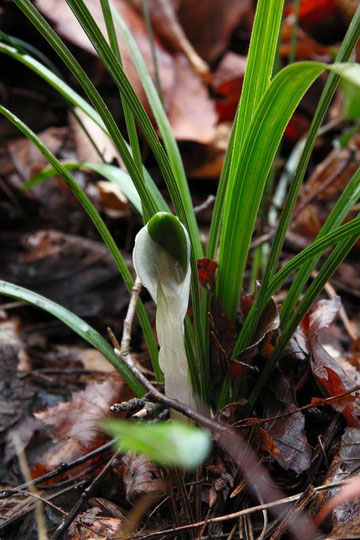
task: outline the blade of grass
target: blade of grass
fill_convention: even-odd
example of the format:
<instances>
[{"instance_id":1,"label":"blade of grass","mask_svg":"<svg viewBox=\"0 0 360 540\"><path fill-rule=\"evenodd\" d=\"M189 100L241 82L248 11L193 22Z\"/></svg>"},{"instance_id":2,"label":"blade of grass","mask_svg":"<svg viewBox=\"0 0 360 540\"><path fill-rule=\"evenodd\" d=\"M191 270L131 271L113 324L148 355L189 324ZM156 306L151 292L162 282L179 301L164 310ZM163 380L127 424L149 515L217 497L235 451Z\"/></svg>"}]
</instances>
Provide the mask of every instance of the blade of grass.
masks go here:
<instances>
[{"instance_id":1,"label":"blade of grass","mask_svg":"<svg viewBox=\"0 0 360 540\"><path fill-rule=\"evenodd\" d=\"M20 53L18 50L0 42L0 52L8 55L20 62L42 78L55 89L70 103L79 108L102 129L105 134L109 137L109 133L97 111L77 93L64 81L45 66L29 55ZM152 198L158 211L169 211L167 204L146 169L142 165L142 173L145 179L145 184L147 188L151 193ZM29 181L28 187L35 185Z\"/></svg>"},{"instance_id":2,"label":"blade of grass","mask_svg":"<svg viewBox=\"0 0 360 540\"><path fill-rule=\"evenodd\" d=\"M360 218L357 217L352 220L338 227L332 231L324 235L309 246L303 250L277 272L270 281L264 300L262 308L263 309L271 298L283 283L297 270L303 265L316 256L324 252L331 246L346 240L349 236L356 235L360 236Z\"/></svg>"},{"instance_id":3,"label":"blade of grass","mask_svg":"<svg viewBox=\"0 0 360 540\"><path fill-rule=\"evenodd\" d=\"M353 205L358 201L360 194L360 169L353 176L335 205L318 235L317 240L328 233L332 231L341 224L348 214ZM299 295L310 276L321 256L321 252L311 260L308 260L300 270L291 287L286 298L280 314L281 322L286 321L290 318L292 312ZM250 343L253 335L255 326L254 323L256 319L254 313L261 313L264 307L264 299L266 292L266 288L264 287L261 295L261 289L245 321L242 329L238 337L236 344L232 353L233 357L237 356L243 348L247 347ZM267 279L267 285L270 279Z\"/></svg>"},{"instance_id":4,"label":"blade of grass","mask_svg":"<svg viewBox=\"0 0 360 540\"><path fill-rule=\"evenodd\" d=\"M346 77L357 85L360 85L360 66L355 64L336 64L329 66L316 62L300 62L286 67L272 81L255 113L241 152L237 173L238 181L227 192L228 205L225 211L223 228L220 243L219 271L217 277L217 291L225 313L234 320L239 300L249 247L259 206L274 156L284 130L297 105L306 91L315 79L326 69Z\"/></svg>"},{"instance_id":5,"label":"blade of grass","mask_svg":"<svg viewBox=\"0 0 360 540\"><path fill-rule=\"evenodd\" d=\"M265 91L269 86L276 54L277 45L283 7L283 0L258 0L257 7L247 59L247 63L240 101L233 125L230 139L225 156L223 168L221 174L209 233L208 250L208 258L215 257L217 247L220 235L221 220L227 203L226 193L228 188L235 180L235 174L239 159L240 150L252 117Z\"/></svg>"},{"instance_id":6,"label":"blade of grass","mask_svg":"<svg viewBox=\"0 0 360 540\"><path fill-rule=\"evenodd\" d=\"M238 354L242 348L247 347L250 343L254 334L261 312L260 305L264 305L263 300L268 284L277 267L285 238L301 185L302 184L319 129L332 98L340 81L340 76L335 73L330 73L319 102L294 176L290 182L290 187L271 248L266 268L260 289L254 304L248 315L244 325L239 336L234 350L234 354ZM360 36L360 7L359 7L349 27L336 59L336 63L346 62L351 56L353 50Z\"/></svg>"},{"instance_id":7,"label":"blade of grass","mask_svg":"<svg viewBox=\"0 0 360 540\"><path fill-rule=\"evenodd\" d=\"M296 59L297 37L299 26L299 16L300 0L294 0L293 5L293 13L294 19L291 30L290 47L288 62L289 64L293 63Z\"/></svg>"},{"instance_id":8,"label":"blade of grass","mask_svg":"<svg viewBox=\"0 0 360 540\"><path fill-rule=\"evenodd\" d=\"M126 124L128 136L134 160L138 168L142 173L143 167L141 152L134 117L131 110L126 101L120 92L120 96ZM122 68L122 60L111 11L109 0L100 0L101 7L107 30L110 46Z\"/></svg>"},{"instance_id":9,"label":"blade of grass","mask_svg":"<svg viewBox=\"0 0 360 540\"><path fill-rule=\"evenodd\" d=\"M66 0L69 6L80 23L108 70L123 96L127 101L155 156L161 169L177 214L186 227L190 235L192 255L191 259L192 273L192 299L194 322L196 329L197 347L199 362L199 368L204 372L201 380L204 384L201 390L201 396L204 400L208 399L207 394L206 374L208 360L205 351L205 328L201 318L200 294L196 268L196 260L202 256L202 248L195 216L183 166L177 145L172 133L167 117L154 87L154 99L157 99L157 108L153 110L169 156L167 156L143 107L127 78L124 72L83 0Z\"/></svg>"},{"instance_id":10,"label":"blade of grass","mask_svg":"<svg viewBox=\"0 0 360 540\"><path fill-rule=\"evenodd\" d=\"M129 105L151 148L161 168L177 213L182 222L186 225L190 235L194 251L201 254L202 250L191 199L180 155L167 118L155 89L159 107L156 113L156 119L161 118L162 122L158 123L168 155L165 154L150 120L117 59L104 37L100 29L83 0L66 0L71 9L107 68L111 76ZM166 132L162 129L164 121L167 126Z\"/></svg>"},{"instance_id":11,"label":"blade of grass","mask_svg":"<svg viewBox=\"0 0 360 540\"><path fill-rule=\"evenodd\" d=\"M0 113L16 126L28 139L32 141L70 188L85 210L94 224L113 257L119 271L130 294L133 284L131 274L113 238L101 217L90 200L78 185L68 171L39 139L36 134L17 117L0 104ZM161 379L162 373L158 364L158 351L150 323L142 303L138 300L137 307L137 312L149 350L150 355L156 377Z\"/></svg>"},{"instance_id":12,"label":"blade of grass","mask_svg":"<svg viewBox=\"0 0 360 540\"><path fill-rule=\"evenodd\" d=\"M341 263L359 238L358 234L347 238L338 245L327 259L316 277L305 294L298 307L286 325L277 344L271 359L267 363L249 397L247 407L245 414L246 416L251 413L264 386L269 379L274 369L290 339L303 318L306 314L326 284L331 278Z\"/></svg>"},{"instance_id":13,"label":"blade of grass","mask_svg":"<svg viewBox=\"0 0 360 540\"><path fill-rule=\"evenodd\" d=\"M146 26L148 36L151 49L151 54L153 63L156 89L162 104L164 104L164 100L162 90L158 63L156 50L153 30L150 16L149 11L146 0L141 0L141 5L144 18Z\"/></svg>"},{"instance_id":14,"label":"blade of grass","mask_svg":"<svg viewBox=\"0 0 360 540\"><path fill-rule=\"evenodd\" d=\"M353 176L351 180L344 190L320 231L317 238L321 238L325 234L329 232L341 224L348 214L352 206L356 204L360 197L360 168ZM291 286L283 305L280 318L281 326L283 326L290 317L301 292L318 262L320 257L318 256L301 268Z\"/></svg>"},{"instance_id":15,"label":"blade of grass","mask_svg":"<svg viewBox=\"0 0 360 540\"><path fill-rule=\"evenodd\" d=\"M80 169L93 171L119 186L122 191L132 205L141 216L142 214L142 208L141 201L129 175L120 168L113 165L101 163L81 162L62 162L62 165L68 170L78 170ZM30 189L48 179L56 175L57 171L52 167L39 172L22 186L24 190Z\"/></svg>"},{"instance_id":16,"label":"blade of grass","mask_svg":"<svg viewBox=\"0 0 360 540\"><path fill-rule=\"evenodd\" d=\"M94 329L83 320L68 310L52 301L36 293L14 284L0 280L0 294L28 303L49 313L61 321L100 352L113 366L117 370L137 396L141 397L145 394L145 390L131 372L115 353L113 349L107 341Z\"/></svg>"},{"instance_id":17,"label":"blade of grass","mask_svg":"<svg viewBox=\"0 0 360 540\"><path fill-rule=\"evenodd\" d=\"M14 0L14 2L48 42L67 66L79 82L100 116L107 130L112 141L119 152L129 173L132 178L141 199L144 209L145 218L146 220L159 210L159 208L144 184L142 173L138 169L133 159L126 143L114 119L105 103L96 89L80 65L59 37L32 4L30 0ZM156 150L160 155L162 159L161 163L167 167L167 160L164 150L157 139Z\"/></svg>"},{"instance_id":18,"label":"blade of grass","mask_svg":"<svg viewBox=\"0 0 360 540\"><path fill-rule=\"evenodd\" d=\"M191 286L196 345L198 360L198 365L193 367L192 371L199 370L201 385L200 396L204 401L208 401L208 386L209 359L208 350L209 346L206 304L204 297L200 300L200 293L197 272L196 261L203 256L201 244L185 173L179 150L168 119L162 103L137 44L123 19L117 10L112 6L113 17L121 32L128 47L158 126L165 145L181 197L181 204L177 203L174 186L167 184L177 214L186 226L189 232L192 248L191 264L192 270ZM191 339L188 334L187 339Z\"/></svg>"}]
</instances>

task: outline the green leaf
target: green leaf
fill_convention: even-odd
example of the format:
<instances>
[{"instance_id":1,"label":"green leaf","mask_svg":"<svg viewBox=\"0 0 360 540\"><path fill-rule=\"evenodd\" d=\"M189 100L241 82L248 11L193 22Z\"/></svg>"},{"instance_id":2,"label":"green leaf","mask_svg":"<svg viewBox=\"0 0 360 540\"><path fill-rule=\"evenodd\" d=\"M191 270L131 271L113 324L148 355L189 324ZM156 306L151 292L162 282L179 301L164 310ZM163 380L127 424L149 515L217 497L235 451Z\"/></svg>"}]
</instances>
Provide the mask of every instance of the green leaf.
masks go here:
<instances>
[{"instance_id":1,"label":"green leaf","mask_svg":"<svg viewBox=\"0 0 360 540\"><path fill-rule=\"evenodd\" d=\"M141 216L142 210L141 201L134 185L129 175L124 171L118 167L109 164L85 162L80 163L76 162L63 162L62 164L66 170L76 170L81 169L93 171L103 177L119 186L124 194ZM56 175L57 171L53 168L48 168L38 173L23 185L24 190L30 189L48 179Z\"/></svg>"},{"instance_id":2,"label":"green leaf","mask_svg":"<svg viewBox=\"0 0 360 540\"><path fill-rule=\"evenodd\" d=\"M283 0L258 0L251 37L242 91L236 116L233 125L230 139L226 153L218 187L209 235L207 257L214 258L220 234L221 217L228 200L225 196L229 185L231 186L236 180L236 169L239 160L241 148L246 138L247 131L254 113L264 93L269 85L276 55L276 51L283 7Z\"/></svg>"},{"instance_id":3,"label":"green leaf","mask_svg":"<svg viewBox=\"0 0 360 540\"><path fill-rule=\"evenodd\" d=\"M289 179L290 188L286 197L284 206L274 239L273 239L266 267L259 292L243 326L240 333L234 350L234 354L238 354L241 349L246 347L250 344L261 313L259 306L263 304L263 300L266 293L269 282L276 270L284 242L285 236L290 224L292 214L295 206L299 191L307 169L312 151L316 141L317 134L326 112L340 80L340 76L334 73L330 73L319 101L300 159L293 177ZM360 36L360 7L359 7L349 27L336 58L337 63L348 61Z\"/></svg>"},{"instance_id":4,"label":"green leaf","mask_svg":"<svg viewBox=\"0 0 360 540\"><path fill-rule=\"evenodd\" d=\"M117 437L116 446L119 451L123 453L129 452L146 456L154 462L163 466L176 466L183 467L187 469L193 469L205 460L209 453L211 448L211 440L209 435L206 431L184 423L172 421L171 423L141 424L113 419L109 419L101 423L104 427L112 436Z\"/></svg>"},{"instance_id":5,"label":"green leaf","mask_svg":"<svg viewBox=\"0 0 360 540\"><path fill-rule=\"evenodd\" d=\"M100 215L88 197L81 189L68 171L41 141L33 131L17 117L0 104L0 113L15 125L28 139L32 141L35 145L57 172L65 181L88 215L97 229L112 256L119 271L129 292L131 291L133 284L132 276L113 238ZM150 355L156 376L161 380L162 374L158 364L158 354L157 347L150 323L141 300L137 302L137 312L149 350Z\"/></svg>"},{"instance_id":6,"label":"green leaf","mask_svg":"<svg viewBox=\"0 0 360 540\"><path fill-rule=\"evenodd\" d=\"M349 120L358 120L360 117L360 90L357 86L350 82L344 80L341 84L342 89L344 98L343 113L344 119Z\"/></svg>"},{"instance_id":7,"label":"green leaf","mask_svg":"<svg viewBox=\"0 0 360 540\"><path fill-rule=\"evenodd\" d=\"M326 69L332 71L360 84L360 66L352 64L328 66L318 62L300 62L284 68L273 80L264 95L254 115L242 148L236 174L236 181L229 188L226 196L227 201L220 243L219 268L217 278L217 291L225 313L234 320L238 305L250 243L265 184L279 143L286 126L303 95L316 78Z\"/></svg>"},{"instance_id":8,"label":"green leaf","mask_svg":"<svg viewBox=\"0 0 360 540\"><path fill-rule=\"evenodd\" d=\"M38 294L17 285L1 280L0 281L0 294L22 301L26 302L51 314L61 321L86 341L103 354L103 355L124 378L136 395L140 397L145 394L145 390L126 366L115 353L113 349L105 339L95 330L83 320L68 310L52 301Z\"/></svg>"},{"instance_id":9,"label":"green leaf","mask_svg":"<svg viewBox=\"0 0 360 540\"><path fill-rule=\"evenodd\" d=\"M288 321L282 333L271 358L268 361L250 395L248 401L247 408L245 415L250 414L264 386L269 379L276 365L280 359L291 337L307 312L318 296L325 285L331 278L341 263L357 241L359 235L354 235L345 239L338 245L327 259L316 277L306 292L296 310Z\"/></svg>"}]
</instances>

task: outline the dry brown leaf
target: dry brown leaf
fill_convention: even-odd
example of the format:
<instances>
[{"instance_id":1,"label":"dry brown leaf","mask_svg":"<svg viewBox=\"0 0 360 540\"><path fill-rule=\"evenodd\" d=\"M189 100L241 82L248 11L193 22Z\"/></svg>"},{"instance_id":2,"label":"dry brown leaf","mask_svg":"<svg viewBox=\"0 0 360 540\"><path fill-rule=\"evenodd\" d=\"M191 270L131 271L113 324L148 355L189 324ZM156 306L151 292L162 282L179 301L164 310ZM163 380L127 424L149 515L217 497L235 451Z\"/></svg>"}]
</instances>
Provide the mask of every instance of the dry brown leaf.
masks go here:
<instances>
[{"instance_id":1,"label":"dry brown leaf","mask_svg":"<svg viewBox=\"0 0 360 540\"><path fill-rule=\"evenodd\" d=\"M157 39L155 39L156 51L162 90L165 106L167 112L176 137L180 140L193 140L202 143L207 143L212 140L217 117L213 101L209 97L207 89L203 82L191 66L187 58L182 54L171 55ZM52 22L57 32L71 42L93 54L94 50L79 24L64 0L36 0L36 5ZM150 45L144 21L138 12L125 0L115 0L115 5L126 21L140 49L145 62L152 73L154 71ZM118 35L124 68L133 87L144 106L150 112L145 94L123 39L119 32ZM87 0L87 6L105 34L106 32L99 2L95 0Z\"/></svg>"},{"instance_id":2,"label":"dry brown leaf","mask_svg":"<svg viewBox=\"0 0 360 540\"><path fill-rule=\"evenodd\" d=\"M126 497L129 502L132 503L140 496L156 492L164 493L165 487L164 482L160 474L159 468L152 462L143 456L137 456L129 454L122 458L122 476L126 491Z\"/></svg>"},{"instance_id":3,"label":"dry brown leaf","mask_svg":"<svg viewBox=\"0 0 360 540\"><path fill-rule=\"evenodd\" d=\"M231 33L240 22L252 12L252 4L251 0L226 0L226 2L221 2L218 0L179 0L178 16L187 36L200 56L206 61L210 63L216 61L227 48L230 40Z\"/></svg>"},{"instance_id":4,"label":"dry brown leaf","mask_svg":"<svg viewBox=\"0 0 360 540\"><path fill-rule=\"evenodd\" d=\"M52 437L59 442L48 449L39 461L47 471L57 467L61 462L75 459L87 451L98 446L103 443L105 438L100 423L102 419L109 415L110 407L114 402L125 401L131 397L130 391L123 383L118 374L113 374L102 382L93 382L88 384L84 390L74 393L71 401L59 403L54 407L35 413L36 417L48 428Z\"/></svg>"},{"instance_id":5,"label":"dry brown leaf","mask_svg":"<svg viewBox=\"0 0 360 540\"><path fill-rule=\"evenodd\" d=\"M203 144L208 144L213 140L215 133L215 128L217 121L217 116L213 102L209 97L207 89L199 78L195 76L193 71L187 60L183 54L179 53L174 58L173 62L175 71L175 79L173 89L167 109L168 116L175 136L178 140L193 140Z\"/></svg>"}]
</instances>

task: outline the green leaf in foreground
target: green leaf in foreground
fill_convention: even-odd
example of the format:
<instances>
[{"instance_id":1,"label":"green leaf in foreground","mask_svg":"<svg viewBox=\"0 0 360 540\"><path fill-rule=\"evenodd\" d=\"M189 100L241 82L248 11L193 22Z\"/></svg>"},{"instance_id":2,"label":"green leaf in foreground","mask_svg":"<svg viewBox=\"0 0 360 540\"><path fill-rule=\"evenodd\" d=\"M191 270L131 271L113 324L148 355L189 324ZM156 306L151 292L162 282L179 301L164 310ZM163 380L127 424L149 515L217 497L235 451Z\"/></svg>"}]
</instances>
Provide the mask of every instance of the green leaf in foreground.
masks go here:
<instances>
[{"instance_id":1,"label":"green leaf in foreground","mask_svg":"<svg viewBox=\"0 0 360 540\"><path fill-rule=\"evenodd\" d=\"M181 466L187 469L192 469L205 460L211 449L211 440L209 435L206 431L184 423L172 421L171 423L160 422L156 424L142 424L112 419L103 421L104 428L113 436L117 437L116 445L119 451L124 453L130 452L145 456L157 463L164 466Z\"/></svg>"},{"instance_id":2,"label":"green leaf in foreground","mask_svg":"<svg viewBox=\"0 0 360 540\"><path fill-rule=\"evenodd\" d=\"M114 350L106 340L94 329L90 325L70 311L49 299L29 290L14 284L0 280L0 295L4 295L17 300L23 301L47 312L54 316L61 321L100 352L114 367L124 378L136 395L140 397L144 395L145 390L132 373L115 353Z\"/></svg>"}]
</instances>

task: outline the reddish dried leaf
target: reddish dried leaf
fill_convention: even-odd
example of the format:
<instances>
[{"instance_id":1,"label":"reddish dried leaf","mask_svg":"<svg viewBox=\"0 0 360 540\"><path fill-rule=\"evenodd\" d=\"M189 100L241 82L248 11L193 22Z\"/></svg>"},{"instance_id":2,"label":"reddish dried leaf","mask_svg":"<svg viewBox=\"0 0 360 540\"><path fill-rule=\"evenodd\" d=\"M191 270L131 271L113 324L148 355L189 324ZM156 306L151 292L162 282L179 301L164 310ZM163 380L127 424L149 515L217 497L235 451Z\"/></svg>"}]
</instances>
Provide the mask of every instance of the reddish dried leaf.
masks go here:
<instances>
[{"instance_id":1,"label":"reddish dried leaf","mask_svg":"<svg viewBox=\"0 0 360 540\"><path fill-rule=\"evenodd\" d=\"M273 438L269 435L267 431L262 428L258 428L261 436L261 449L269 454L274 457L280 457L280 452Z\"/></svg>"},{"instance_id":2,"label":"reddish dried leaf","mask_svg":"<svg viewBox=\"0 0 360 540\"><path fill-rule=\"evenodd\" d=\"M187 36L201 57L208 62L215 62L228 47L232 31L242 22L247 23L245 20L248 16L252 17L253 9L251 0L226 0L226 2L220 2L216 0L180 0L178 3L179 6L178 15Z\"/></svg>"},{"instance_id":3,"label":"reddish dried leaf","mask_svg":"<svg viewBox=\"0 0 360 540\"><path fill-rule=\"evenodd\" d=\"M337 314L341 304L340 297L336 297L330 300L321 300L316 303L310 313L309 318L309 330L308 335L310 351L310 356L312 372L326 396L335 396L353 388L356 384L346 374L337 360L332 358L326 350L321 344L319 338L319 333L322 329L327 328L332 324ZM343 414L350 426L360 426L360 407L356 401L352 399L330 402L330 405L337 411Z\"/></svg>"},{"instance_id":4,"label":"reddish dried leaf","mask_svg":"<svg viewBox=\"0 0 360 540\"><path fill-rule=\"evenodd\" d=\"M232 52L228 52L221 61L213 77L213 86L216 93L216 109L219 115L219 121L230 121L234 119L241 92L242 84L246 66L246 57L236 54Z\"/></svg>"},{"instance_id":5,"label":"reddish dried leaf","mask_svg":"<svg viewBox=\"0 0 360 540\"><path fill-rule=\"evenodd\" d=\"M61 403L44 411L35 413L36 418L49 428L50 434L58 442L47 450L39 460L46 470L51 470L64 461L70 461L99 446L104 442L105 436L100 425L100 420L108 416L112 403L127 400L132 396L118 374L113 374L104 381L89 383L84 390L74 393L71 401Z\"/></svg>"},{"instance_id":6,"label":"reddish dried leaf","mask_svg":"<svg viewBox=\"0 0 360 540\"><path fill-rule=\"evenodd\" d=\"M197 261L197 265L199 281L202 286L207 289L212 290L215 282L215 276L218 265L218 263L208 258L204 258Z\"/></svg>"}]
</instances>

